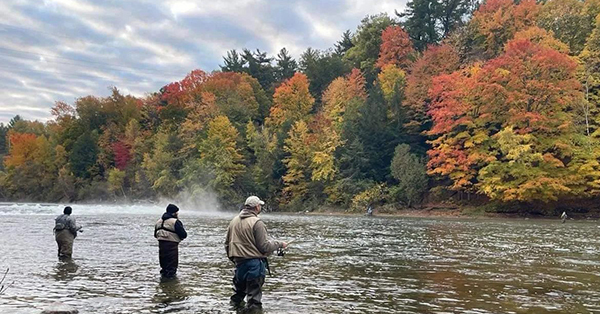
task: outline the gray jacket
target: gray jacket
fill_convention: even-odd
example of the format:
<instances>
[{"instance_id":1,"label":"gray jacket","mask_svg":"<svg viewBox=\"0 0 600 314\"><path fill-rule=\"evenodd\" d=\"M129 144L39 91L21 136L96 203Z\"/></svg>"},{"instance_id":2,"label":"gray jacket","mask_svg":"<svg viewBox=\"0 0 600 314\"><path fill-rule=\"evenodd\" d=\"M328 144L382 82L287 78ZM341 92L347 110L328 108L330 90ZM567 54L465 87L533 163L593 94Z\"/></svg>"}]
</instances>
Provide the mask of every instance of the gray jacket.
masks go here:
<instances>
[{"instance_id":1,"label":"gray jacket","mask_svg":"<svg viewBox=\"0 0 600 314\"><path fill-rule=\"evenodd\" d=\"M63 215L60 215L55 218L55 222L54 233L56 233L63 230L69 230L76 238L77 232L77 231L81 229L82 227L77 225L74 217L70 217L72 216L65 214L61 214Z\"/></svg>"}]
</instances>

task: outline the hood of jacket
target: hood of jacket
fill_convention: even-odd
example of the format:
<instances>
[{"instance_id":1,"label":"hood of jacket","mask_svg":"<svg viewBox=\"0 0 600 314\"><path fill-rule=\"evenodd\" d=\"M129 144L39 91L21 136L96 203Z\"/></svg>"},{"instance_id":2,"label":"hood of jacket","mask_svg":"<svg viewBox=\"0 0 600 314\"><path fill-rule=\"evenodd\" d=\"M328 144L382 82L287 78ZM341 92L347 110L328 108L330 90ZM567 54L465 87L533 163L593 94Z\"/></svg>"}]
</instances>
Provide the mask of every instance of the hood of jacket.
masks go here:
<instances>
[{"instance_id":1,"label":"hood of jacket","mask_svg":"<svg viewBox=\"0 0 600 314\"><path fill-rule=\"evenodd\" d=\"M244 208L240 213L239 215L240 219L243 219L251 217L257 217L258 214L257 214L255 210L246 208Z\"/></svg>"},{"instance_id":2,"label":"hood of jacket","mask_svg":"<svg viewBox=\"0 0 600 314\"><path fill-rule=\"evenodd\" d=\"M172 215L174 214L166 212L162 215L161 219L164 220L166 220L172 218L179 219L176 217Z\"/></svg>"}]
</instances>

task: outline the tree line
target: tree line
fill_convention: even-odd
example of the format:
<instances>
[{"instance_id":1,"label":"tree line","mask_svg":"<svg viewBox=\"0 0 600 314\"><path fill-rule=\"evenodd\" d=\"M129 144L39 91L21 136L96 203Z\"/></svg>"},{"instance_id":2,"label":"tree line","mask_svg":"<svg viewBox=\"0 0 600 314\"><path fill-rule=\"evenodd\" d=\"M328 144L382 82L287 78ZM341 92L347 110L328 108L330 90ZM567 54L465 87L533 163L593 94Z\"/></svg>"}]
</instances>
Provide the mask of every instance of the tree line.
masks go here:
<instances>
[{"instance_id":1,"label":"tree line","mask_svg":"<svg viewBox=\"0 0 600 314\"><path fill-rule=\"evenodd\" d=\"M231 206L251 193L267 199L272 207L290 210L311 209L324 205L363 210L366 206L411 207L427 203L456 202L467 204L493 204L498 209L528 210L542 206L551 210L568 203L593 202L600 195L600 0L551 0L539 3L532 0L488 0L481 4L470 0L414 0L393 17L383 14L365 17L355 31L346 31L332 49L322 50L307 48L296 61L284 47L274 58L259 50L230 50L217 71L193 70L184 78L143 97L124 95L115 87L109 97L82 96L72 104L57 102L52 109L53 119L45 123L18 118L0 126L0 154L4 156L0 176L0 195L7 200L63 201L152 199L186 194L214 193L223 206Z\"/></svg>"}]
</instances>

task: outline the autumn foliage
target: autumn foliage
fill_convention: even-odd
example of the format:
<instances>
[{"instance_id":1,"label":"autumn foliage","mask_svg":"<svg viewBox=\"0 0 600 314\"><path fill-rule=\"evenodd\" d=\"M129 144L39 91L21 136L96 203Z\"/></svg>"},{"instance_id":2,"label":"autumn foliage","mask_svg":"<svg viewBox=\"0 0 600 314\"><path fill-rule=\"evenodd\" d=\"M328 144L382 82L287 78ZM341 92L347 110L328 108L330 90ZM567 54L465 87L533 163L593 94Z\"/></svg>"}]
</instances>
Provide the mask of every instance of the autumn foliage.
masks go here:
<instances>
[{"instance_id":1,"label":"autumn foliage","mask_svg":"<svg viewBox=\"0 0 600 314\"><path fill-rule=\"evenodd\" d=\"M456 72L436 78L429 94L433 100L429 110L434 124L429 134L439 136L432 142L428 172L449 177L453 181L452 188L458 190L481 191L491 198L506 201L549 201L568 194L579 182L567 182L564 177L576 175L578 166L569 164L577 150L576 144L565 139L576 136L571 109L582 97L579 83L576 78L576 63L569 57L551 48L534 43L527 39L516 39L506 44L505 53L479 67L472 68L469 73Z\"/></svg>"},{"instance_id":2,"label":"autumn foliage","mask_svg":"<svg viewBox=\"0 0 600 314\"><path fill-rule=\"evenodd\" d=\"M46 123L22 120L17 116L6 125L0 123L0 198L54 201L185 198L216 196L215 207L234 209L250 193L265 198L272 209L313 210L324 204L363 211L366 206L411 207L424 202L456 202L478 205L492 203L500 208L548 210L580 201L597 201L600 196L600 19L600 0L574 1L486 0L473 12L472 1L447 2L411 2L399 20L383 14L366 17L355 32L347 31L333 49L322 51L309 48L296 60L283 48L275 59L260 50L228 51L220 71L206 72L199 69L141 98L123 94L113 87L107 97L83 96L70 104L59 102L50 110L54 118Z\"/></svg>"},{"instance_id":3,"label":"autumn foliage","mask_svg":"<svg viewBox=\"0 0 600 314\"><path fill-rule=\"evenodd\" d=\"M377 67L382 68L387 65L391 64L401 68L407 68L410 64L415 53L412 42L409 37L408 33L403 30L400 26L390 26L383 31L381 36L382 40L379 57L376 64Z\"/></svg>"}]
</instances>

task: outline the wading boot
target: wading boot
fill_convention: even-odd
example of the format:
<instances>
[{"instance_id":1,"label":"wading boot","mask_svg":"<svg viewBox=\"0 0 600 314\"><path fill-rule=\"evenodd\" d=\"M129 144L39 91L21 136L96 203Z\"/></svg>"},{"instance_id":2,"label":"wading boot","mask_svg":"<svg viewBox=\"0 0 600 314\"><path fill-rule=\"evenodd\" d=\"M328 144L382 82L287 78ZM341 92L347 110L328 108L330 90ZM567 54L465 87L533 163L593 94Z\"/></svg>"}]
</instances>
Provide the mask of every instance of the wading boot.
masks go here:
<instances>
[{"instance_id":1,"label":"wading boot","mask_svg":"<svg viewBox=\"0 0 600 314\"><path fill-rule=\"evenodd\" d=\"M263 313L261 304L247 304L249 305L237 313L241 314L261 314Z\"/></svg>"},{"instance_id":2,"label":"wading boot","mask_svg":"<svg viewBox=\"0 0 600 314\"><path fill-rule=\"evenodd\" d=\"M245 305L245 303L242 299L242 301L238 301L231 299L229 303L230 307L231 305L231 310L238 311L243 310Z\"/></svg>"}]
</instances>

